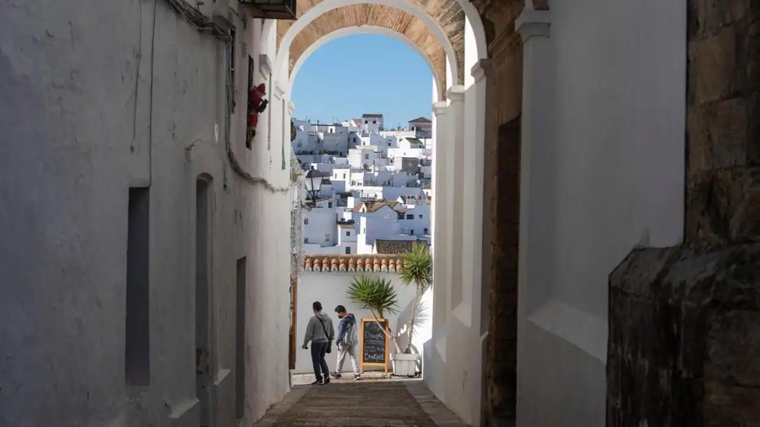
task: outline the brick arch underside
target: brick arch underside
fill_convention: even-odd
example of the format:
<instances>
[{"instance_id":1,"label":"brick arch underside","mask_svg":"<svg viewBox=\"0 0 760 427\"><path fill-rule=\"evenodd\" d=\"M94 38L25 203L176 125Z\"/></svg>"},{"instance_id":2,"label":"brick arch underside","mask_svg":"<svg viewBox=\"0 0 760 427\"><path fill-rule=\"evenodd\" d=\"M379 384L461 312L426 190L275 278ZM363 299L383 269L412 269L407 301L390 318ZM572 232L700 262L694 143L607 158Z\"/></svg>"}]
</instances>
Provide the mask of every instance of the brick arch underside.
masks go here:
<instances>
[{"instance_id":1,"label":"brick arch underside","mask_svg":"<svg viewBox=\"0 0 760 427\"><path fill-rule=\"evenodd\" d=\"M374 4L360 4L334 9L322 15L311 23L293 39L290 48L290 55L289 72L293 72L293 67L308 48L322 38L340 29L365 26L372 26L386 28L402 35L415 44L428 56L436 78L440 83L438 88L440 99L444 99L447 85L446 78L446 55L443 47L435 36L431 33L426 25L415 17L395 8Z\"/></svg>"},{"instance_id":2,"label":"brick arch underside","mask_svg":"<svg viewBox=\"0 0 760 427\"><path fill-rule=\"evenodd\" d=\"M427 53L429 48L420 44L418 40L429 38L436 41L437 46L441 46L424 23L400 9L390 6L371 3L363 3L358 0L353 4L333 9L316 19L305 29L301 33L305 33L314 28L314 23L329 15L333 19L337 18L342 25L331 25L329 31L317 30L323 34L319 37L341 28L364 25L368 25L388 28L401 33L421 47ZM463 69L465 14L457 0L405 0L420 8L436 21L446 36L455 53L459 81L456 84L463 84L465 74ZM298 0L296 14L299 18L313 7L325 0ZM277 21L277 44L278 50L285 35L293 24L293 21ZM301 36L300 34L291 42L291 67L295 64L293 47ZM300 48L301 54L320 37L304 41L308 44ZM445 77L445 54L441 48L441 56L444 62L442 76ZM441 89L444 93L447 87L455 82L446 82ZM431 56L431 63L437 64L435 59ZM440 78L440 82L445 82L445 78Z\"/></svg>"}]
</instances>

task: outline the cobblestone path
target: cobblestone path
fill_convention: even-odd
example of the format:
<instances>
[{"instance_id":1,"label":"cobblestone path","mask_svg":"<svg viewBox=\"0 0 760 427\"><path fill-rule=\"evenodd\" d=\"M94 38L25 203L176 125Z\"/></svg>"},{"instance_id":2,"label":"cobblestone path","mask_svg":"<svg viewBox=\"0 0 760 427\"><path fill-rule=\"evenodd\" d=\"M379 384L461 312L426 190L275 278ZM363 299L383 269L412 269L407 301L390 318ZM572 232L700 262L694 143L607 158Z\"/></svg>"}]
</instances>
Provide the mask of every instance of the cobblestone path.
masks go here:
<instances>
[{"instance_id":1,"label":"cobblestone path","mask_svg":"<svg viewBox=\"0 0 760 427\"><path fill-rule=\"evenodd\" d=\"M285 426L377 427L382 426L405 427L435 427L439 426L456 427L467 427L464 423L434 397L422 381L393 381L385 382L373 381L350 383L334 383L324 386L295 386L283 401L272 407L254 427Z\"/></svg>"}]
</instances>

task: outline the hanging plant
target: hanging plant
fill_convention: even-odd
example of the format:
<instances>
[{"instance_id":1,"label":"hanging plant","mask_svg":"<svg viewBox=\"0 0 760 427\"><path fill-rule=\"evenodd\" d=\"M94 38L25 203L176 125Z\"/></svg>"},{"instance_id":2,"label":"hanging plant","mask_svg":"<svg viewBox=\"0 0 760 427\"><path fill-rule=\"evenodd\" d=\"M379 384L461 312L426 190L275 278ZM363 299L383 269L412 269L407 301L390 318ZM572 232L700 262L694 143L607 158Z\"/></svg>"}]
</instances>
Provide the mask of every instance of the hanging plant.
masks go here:
<instances>
[{"instance_id":1,"label":"hanging plant","mask_svg":"<svg viewBox=\"0 0 760 427\"><path fill-rule=\"evenodd\" d=\"M295 140L297 135L297 132L295 124L291 121L291 142Z\"/></svg>"},{"instance_id":2,"label":"hanging plant","mask_svg":"<svg viewBox=\"0 0 760 427\"><path fill-rule=\"evenodd\" d=\"M266 95L266 88L264 84L261 84L249 90L248 99L248 122L246 134L246 141L249 146L252 144L256 134L256 130L258 122L258 115L266 109L269 101L264 99L263 96Z\"/></svg>"}]
</instances>

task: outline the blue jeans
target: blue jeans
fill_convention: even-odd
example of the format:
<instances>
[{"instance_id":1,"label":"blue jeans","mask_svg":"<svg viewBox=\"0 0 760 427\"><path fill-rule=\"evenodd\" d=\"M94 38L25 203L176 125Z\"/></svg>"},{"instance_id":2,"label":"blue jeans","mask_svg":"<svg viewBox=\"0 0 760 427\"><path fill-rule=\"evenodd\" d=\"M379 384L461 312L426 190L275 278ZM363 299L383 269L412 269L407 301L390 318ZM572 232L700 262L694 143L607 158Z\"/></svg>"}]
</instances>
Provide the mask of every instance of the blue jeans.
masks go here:
<instances>
[{"instance_id":1,"label":"blue jeans","mask_svg":"<svg viewBox=\"0 0 760 427\"><path fill-rule=\"evenodd\" d=\"M315 376L317 381L329 378L329 369L326 361L325 356L329 343L327 342L311 342L311 355Z\"/></svg>"}]
</instances>

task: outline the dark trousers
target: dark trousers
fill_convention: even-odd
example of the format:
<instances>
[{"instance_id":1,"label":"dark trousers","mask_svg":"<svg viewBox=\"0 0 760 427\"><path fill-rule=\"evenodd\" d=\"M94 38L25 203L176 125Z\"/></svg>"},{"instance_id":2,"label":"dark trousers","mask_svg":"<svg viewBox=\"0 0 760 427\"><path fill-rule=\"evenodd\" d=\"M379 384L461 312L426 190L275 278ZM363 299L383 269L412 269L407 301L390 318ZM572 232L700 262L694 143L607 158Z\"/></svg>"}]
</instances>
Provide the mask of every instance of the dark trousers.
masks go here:
<instances>
[{"instance_id":1,"label":"dark trousers","mask_svg":"<svg viewBox=\"0 0 760 427\"><path fill-rule=\"evenodd\" d=\"M326 351L328 347L329 343L327 342L312 342L311 349L311 355L315 376L317 380L321 380L323 374L325 379L329 378L329 369L325 357Z\"/></svg>"}]
</instances>

